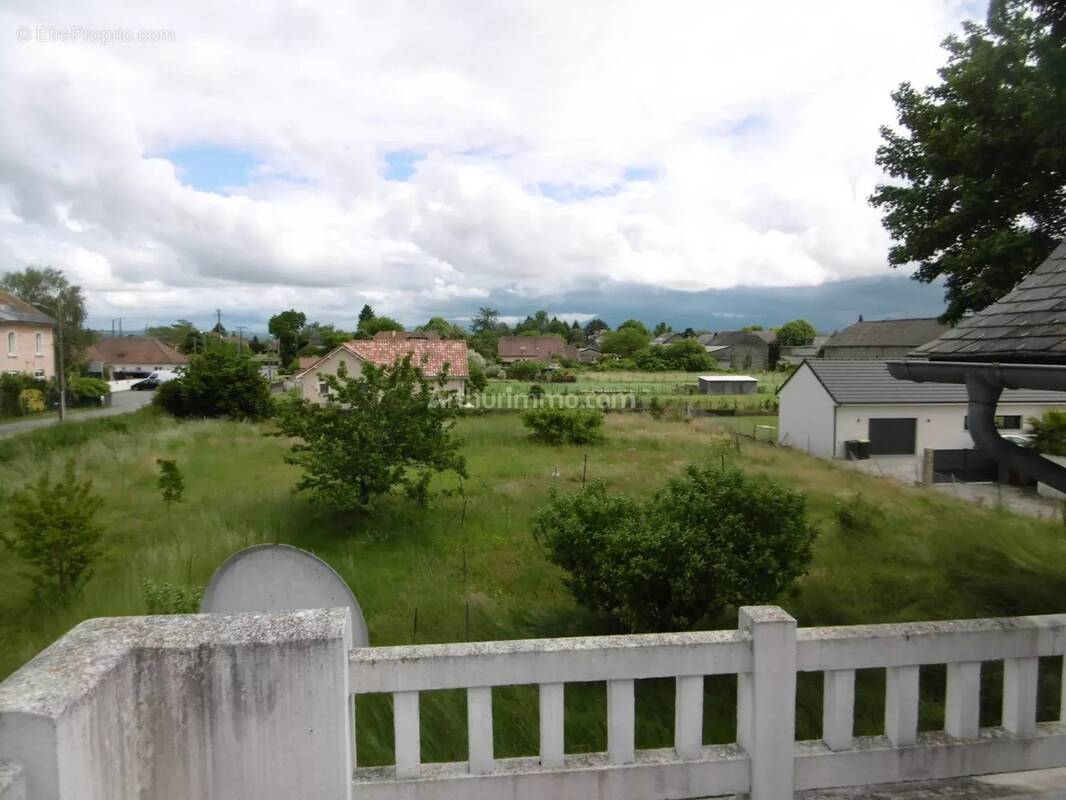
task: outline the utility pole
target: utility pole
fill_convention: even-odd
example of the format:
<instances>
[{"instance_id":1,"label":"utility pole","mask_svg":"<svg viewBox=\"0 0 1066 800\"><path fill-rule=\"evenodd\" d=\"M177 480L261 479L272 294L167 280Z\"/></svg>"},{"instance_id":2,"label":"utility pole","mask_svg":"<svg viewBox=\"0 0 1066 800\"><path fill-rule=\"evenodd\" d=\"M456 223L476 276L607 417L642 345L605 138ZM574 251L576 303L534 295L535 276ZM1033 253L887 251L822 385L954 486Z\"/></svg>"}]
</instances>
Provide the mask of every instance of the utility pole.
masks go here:
<instances>
[{"instance_id":1,"label":"utility pole","mask_svg":"<svg viewBox=\"0 0 1066 800\"><path fill-rule=\"evenodd\" d=\"M236 326L238 334L238 351L239 355L242 351L243 343L243 333L245 329L245 326Z\"/></svg>"},{"instance_id":2,"label":"utility pole","mask_svg":"<svg viewBox=\"0 0 1066 800\"><path fill-rule=\"evenodd\" d=\"M58 294L54 308L49 309L56 313L57 325L58 378L59 400L59 423L64 422L66 415L66 388L65 361L63 345L63 327L62 296Z\"/></svg>"}]
</instances>

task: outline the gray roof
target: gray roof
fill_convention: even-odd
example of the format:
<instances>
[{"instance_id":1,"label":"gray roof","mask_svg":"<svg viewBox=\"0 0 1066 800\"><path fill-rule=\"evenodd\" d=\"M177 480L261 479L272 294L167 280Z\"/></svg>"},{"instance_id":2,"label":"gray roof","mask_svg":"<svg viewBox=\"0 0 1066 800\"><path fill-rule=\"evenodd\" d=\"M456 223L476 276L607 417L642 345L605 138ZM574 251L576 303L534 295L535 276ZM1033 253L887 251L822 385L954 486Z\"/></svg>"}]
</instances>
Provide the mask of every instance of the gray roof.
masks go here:
<instances>
[{"instance_id":1,"label":"gray roof","mask_svg":"<svg viewBox=\"0 0 1066 800\"><path fill-rule=\"evenodd\" d=\"M28 303L7 292L0 290L0 322L12 322L33 323L49 325L54 325L56 321Z\"/></svg>"},{"instance_id":2,"label":"gray roof","mask_svg":"<svg viewBox=\"0 0 1066 800\"><path fill-rule=\"evenodd\" d=\"M768 345L774 341L776 337L775 333L771 331L723 331L715 334L709 344L717 346L733 346L741 342L752 344L761 343Z\"/></svg>"},{"instance_id":3,"label":"gray roof","mask_svg":"<svg viewBox=\"0 0 1066 800\"><path fill-rule=\"evenodd\" d=\"M948 326L940 322L935 318L911 318L905 319L860 321L832 335L825 343L825 347L917 347L933 340L948 330Z\"/></svg>"},{"instance_id":4,"label":"gray roof","mask_svg":"<svg viewBox=\"0 0 1066 800\"><path fill-rule=\"evenodd\" d=\"M1064 240L1036 270L1020 282L1017 287L994 304L962 321L935 340L918 349L916 353L934 360L1028 362L1066 364L1066 240Z\"/></svg>"},{"instance_id":5,"label":"gray roof","mask_svg":"<svg viewBox=\"0 0 1066 800\"><path fill-rule=\"evenodd\" d=\"M889 372L884 360L863 360L807 359L796 372L807 365L834 401L842 405L859 404L964 404L968 402L966 386L962 384L918 383L894 379ZM1023 403L1066 404L1066 392L1027 390L1005 390L1001 397L1001 403ZM783 390L792 376L777 391Z\"/></svg>"}]
</instances>

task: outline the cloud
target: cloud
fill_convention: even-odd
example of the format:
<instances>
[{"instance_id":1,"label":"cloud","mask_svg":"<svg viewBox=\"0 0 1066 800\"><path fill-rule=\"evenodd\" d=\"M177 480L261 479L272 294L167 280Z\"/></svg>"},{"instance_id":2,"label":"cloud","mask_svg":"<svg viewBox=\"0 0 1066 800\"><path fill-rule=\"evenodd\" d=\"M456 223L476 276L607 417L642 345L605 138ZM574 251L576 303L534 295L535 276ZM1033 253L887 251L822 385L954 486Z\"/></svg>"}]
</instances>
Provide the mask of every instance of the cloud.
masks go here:
<instances>
[{"instance_id":1,"label":"cloud","mask_svg":"<svg viewBox=\"0 0 1066 800\"><path fill-rule=\"evenodd\" d=\"M494 297L561 297L619 285L694 292L735 287L807 286L885 273L888 240L866 198L881 176L873 163L879 125L895 119L889 93L900 81L930 82L945 56L937 44L976 9L958 2L729 4L692 2L526 0L509 4L322 2L245 8L203 1L154 7L120 0L71 0L47 5L17 0L0 9L0 75L0 264L53 263L87 287L92 315L192 316L221 305L238 314L296 305L314 315L346 315L369 299L399 318ZM38 30L74 27L173 30L173 42L39 42ZM14 42L18 26L31 26L34 41Z\"/></svg>"}]
</instances>

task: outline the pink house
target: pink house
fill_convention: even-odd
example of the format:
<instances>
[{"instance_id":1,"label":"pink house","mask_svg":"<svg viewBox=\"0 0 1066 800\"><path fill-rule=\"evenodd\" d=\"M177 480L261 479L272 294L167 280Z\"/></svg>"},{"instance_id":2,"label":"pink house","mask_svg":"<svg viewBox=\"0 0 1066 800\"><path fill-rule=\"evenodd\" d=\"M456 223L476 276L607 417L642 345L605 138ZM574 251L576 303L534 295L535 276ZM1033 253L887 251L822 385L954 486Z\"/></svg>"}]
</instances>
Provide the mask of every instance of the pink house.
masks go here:
<instances>
[{"instance_id":1,"label":"pink house","mask_svg":"<svg viewBox=\"0 0 1066 800\"><path fill-rule=\"evenodd\" d=\"M24 374L43 379L51 379L55 374L55 358L53 344L54 320L31 305L0 289L0 369L7 373Z\"/></svg>"}]
</instances>

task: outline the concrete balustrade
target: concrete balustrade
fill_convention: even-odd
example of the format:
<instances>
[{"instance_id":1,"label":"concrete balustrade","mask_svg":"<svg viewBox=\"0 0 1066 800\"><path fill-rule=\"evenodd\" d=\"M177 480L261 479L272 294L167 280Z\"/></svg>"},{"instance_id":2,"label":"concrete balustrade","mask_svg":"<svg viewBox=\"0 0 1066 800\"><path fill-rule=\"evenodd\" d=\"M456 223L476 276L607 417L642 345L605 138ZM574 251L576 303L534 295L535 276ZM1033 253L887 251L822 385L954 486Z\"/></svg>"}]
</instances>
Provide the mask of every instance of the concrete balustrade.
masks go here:
<instances>
[{"instance_id":1,"label":"concrete balustrade","mask_svg":"<svg viewBox=\"0 0 1066 800\"><path fill-rule=\"evenodd\" d=\"M0 800L253 797L257 800L356 798L402 800L589 798L651 800L749 793L754 800L787 800L797 791L1066 766L1066 724L1037 721L1039 660L1066 652L1066 615L906 624L802 629L779 607L742 608L737 631L728 631L351 649L348 613L341 609L287 613L108 619L85 622L0 685ZM469 757L460 763L421 763L420 692L446 689L466 690ZM540 752L525 758L497 758L493 746L493 686L537 685ZM593 681L607 685L607 751L594 754L566 754L564 744L565 684ZM394 705L395 766L367 768L354 763L352 699L363 694L388 694ZM635 749L635 680L666 677L675 680L674 747L652 750ZM711 746L703 744L704 680L707 675L737 675L737 743ZM884 734L855 737L856 669L886 669ZM794 742L797 675L823 673L822 739ZM947 664L944 731L918 732L920 666ZM982 729L979 715L982 663L1004 662L1002 724Z\"/></svg>"}]
</instances>

